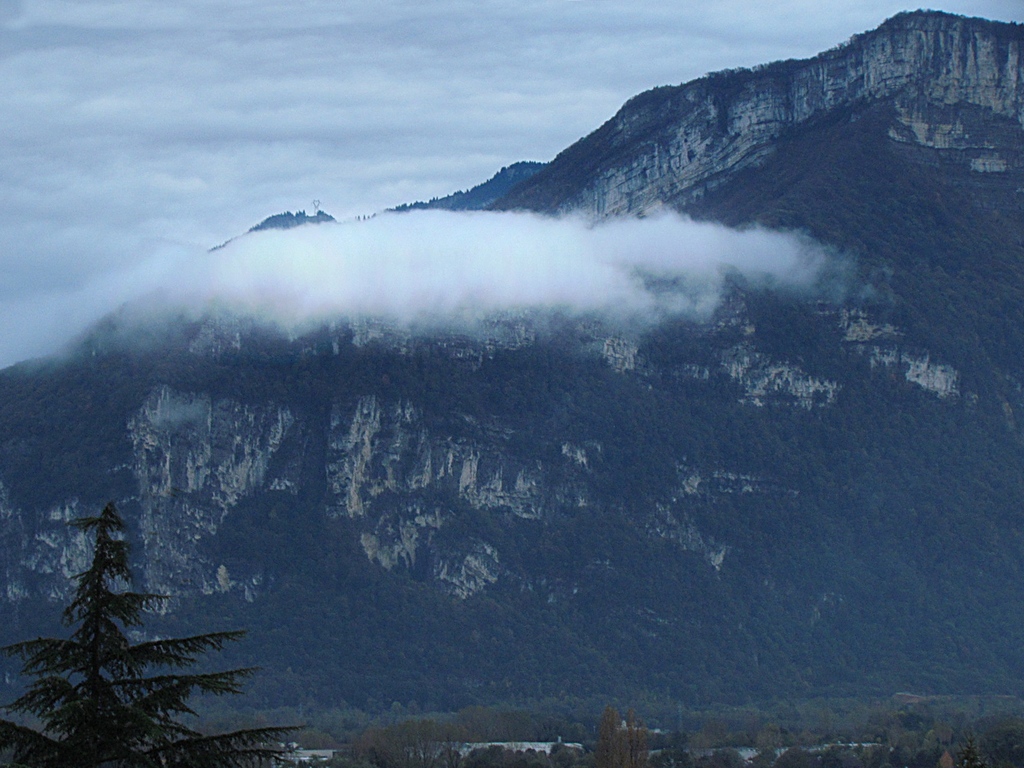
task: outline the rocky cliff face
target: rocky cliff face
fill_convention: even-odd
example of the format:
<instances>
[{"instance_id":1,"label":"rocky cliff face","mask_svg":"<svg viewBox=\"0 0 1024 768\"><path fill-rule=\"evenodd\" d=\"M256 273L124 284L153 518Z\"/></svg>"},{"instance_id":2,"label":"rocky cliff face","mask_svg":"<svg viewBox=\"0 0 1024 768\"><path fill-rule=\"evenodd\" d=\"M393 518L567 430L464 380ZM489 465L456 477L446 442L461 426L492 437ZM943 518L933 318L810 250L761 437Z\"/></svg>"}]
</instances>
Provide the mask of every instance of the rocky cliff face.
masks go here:
<instances>
[{"instance_id":1,"label":"rocky cliff face","mask_svg":"<svg viewBox=\"0 0 1024 768\"><path fill-rule=\"evenodd\" d=\"M1020 168L1021 127L1024 117L1024 28L928 12L902 13L875 30L810 60L780 62L755 69L721 72L681 86L657 88L633 98L605 125L562 153L546 168L497 203L503 209L522 208L561 213L580 210L594 217L650 214L664 207L683 209L745 169L761 165L787 133L832 111L856 109L879 101L893 105L892 140L960 153L959 162L976 173L998 173ZM1008 134L997 146L969 129L967 110L973 108L1005 120Z\"/></svg>"},{"instance_id":2,"label":"rocky cliff face","mask_svg":"<svg viewBox=\"0 0 1024 768\"><path fill-rule=\"evenodd\" d=\"M90 555L90 543L84 534L69 527L68 523L86 513L75 500L27 515L12 506L5 489L0 488L0 520L5 528L0 541L3 545L4 581L2 594L8 606L15 607L25 602L39 600L66 601L73 593L72 577L86 569Z\"/></svg>"},{"instance_id":3,"label":"rocky cliff face","mask_svg":"<svg viewBox=\"0 0 1024 768\"><path fill-rule=\"evenodd\" d=\"M258 604L266 583L266 562L225 563L217 541L222 528L265 497L304 507L314 519L344 521L370 565L414 574L462 600L500 582L532 584L536 579L509 538L464 523L468 519L494 519L506 534L522 525L547 525L567 515L607 515L625 508L601 486L622 481L608 476L607 439L581 439L577 430L546 429L524 450L524 425L513 418L453 412L440 424L425 417L423 396L394 398L372 392L351 394L313 409L266 400L250 402L160 384L128 416L122 439L129 445L134 492L116 500L123 507L137 510L140 576L148 590L175 598L164 606L173 612L180 598L228 593ZM577 351L619 380L644 389L679 381L709 391L724 387L727 399L743 409L834 410L844 388L860 382L807 372L800 359L762 348L753 316L739 292L708 321L691 329L703 339L701 357L666 364L640 335L594 335L599 325L584 320L575 331L582 345ZM740 467L676 456L669 461L676 469L650 488L635 511L649 540L663 540L697 555L718 572L733 548L724 537L701 530L700 517L735 495L788 493L777 478L745 472ZM78 498L65 499L35 512L18 507L0 486L0 515L5 521L3 595L12 604L45 596L61 600L87 557L86 541L66 523L85 512ZM961 395L959 371L925 351L907 344L902 330L862 309L818 308L812 318L834 338L832 352L857 362L862 381L876 370L892 371L939 400L955 400ZM329 358L364 349L413 362L425 347L444 362L480 374L495 357L542 346L528 316L518 318L513 336L419 340L382 324L368 337L363 324L335 329L326 349ZM198 329L186 345L190 359L221 361L259 344L235 324L215 321ZM232 344L208 346L207 340L228 334ZM314 478L323 478L323 495L310 494ZM297 340L299 355L322 354ZM327 412L323 423L312 414Z\"/></svg>"},{"instance_id":4,"label":"rocky cliff face","mask_svg":"<svg viewBox=\"0 0 1024 768\"><path fill-rule=\"evenodd\" d=\"M433 434L422 423L421 415L410 401L383 405L375 395L360 397L353 414L336 406L332 409L327 474L329 492L328 513L358 519L361 545L368 559L389 570L397 566L416 569L418 559L431 558L427 571L432 579L462 599L499 580L501 555L493 544L474 536L440 545L433 536L451 522L456 509L493 513L526 519L539 519L552 492L545 467L538 461L523 463L510 456L499 429L486 442Z\"/></svg>"},{"instance_id":5,"label":"rocky cliff face","mask_svg":"<svg viewBox=\"0 0 1024 768\"><path fill-rule=\"evenodd\" d=\"M293 426L294 418L288 410L269 405L253 408L228 400L213 401L208 394L177 393L165 386L153 392L128 424L128 435L133 447L133 472L137 481L141 506L140 531L145 550L143 575L150 591L176 597L186 593L224 591L230 586L230 576L202 556L200 546L204 538L216 535L219 526L244 497L269 488L288 487L292 481L286 476L268 477L269 462ZM259 577L252 583L241 587L251 600Z\"/></svg>"}]
</instances>

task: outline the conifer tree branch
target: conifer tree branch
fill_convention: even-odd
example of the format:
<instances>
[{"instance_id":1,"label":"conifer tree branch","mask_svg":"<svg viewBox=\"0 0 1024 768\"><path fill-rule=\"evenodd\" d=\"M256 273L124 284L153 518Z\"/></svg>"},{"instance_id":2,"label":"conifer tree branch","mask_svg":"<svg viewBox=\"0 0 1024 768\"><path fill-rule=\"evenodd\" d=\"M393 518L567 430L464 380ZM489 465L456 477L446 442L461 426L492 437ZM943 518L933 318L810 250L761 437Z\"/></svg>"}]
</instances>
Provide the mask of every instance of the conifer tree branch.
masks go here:
<instances>
[{"instance_id":1,"label":"conifer tree branch","mask_svg":"<svg viewBox=\"0 0 1024 768\"><path fill-rule=\"evenodd\" d=\"M285 727L258 728L206 736L178 719L195 713L188 703L194 693L218 695L241 693L242 683L255 672L254 667L192 674L180 671L195 664L202 654L221 650L226 643L240 639L245 632L229 631L132 643L125 631L142 624L142 613L167 597L132 591L124 524L112 502L97 516L74 521L72 525L95 536L91 567L75 577L76 592L62 615L72 629L71 638L38 638L0 648L2 654L23 659L22 673L35 679L20 698L2 708L8 712L32 716L43 723L40 731L0 718L0 750L10 750L16 764L24 763L35 768L95 768L108 765L148 767L242 768L272 757L280 751L273 744L292 729Z\"/></svg>"}]
</instances>

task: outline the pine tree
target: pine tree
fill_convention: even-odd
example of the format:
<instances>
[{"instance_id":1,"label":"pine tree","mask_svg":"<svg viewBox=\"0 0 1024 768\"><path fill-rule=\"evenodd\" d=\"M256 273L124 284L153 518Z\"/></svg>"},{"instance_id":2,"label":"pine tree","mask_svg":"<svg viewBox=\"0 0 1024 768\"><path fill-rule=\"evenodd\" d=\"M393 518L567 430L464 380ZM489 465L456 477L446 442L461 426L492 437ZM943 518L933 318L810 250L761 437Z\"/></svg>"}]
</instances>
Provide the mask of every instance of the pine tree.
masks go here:
<instances>
[{"instance_id":1,"label":"pine tree","mask_svg":"<svg viewBox=\"0 0 1024 768\"><path fill-rule=\"evenodd\" d=\"M187 701L194 693L235 694L255 669L245 668L220 672L189 674L180 671L194 665L201 654L222 649L225 643L241 638L243 631L219 632L187 637L131 643L125 632L141 624L141 613L162 603L166 597L130 591L129 547L122 537L125 526L112 502L97 516L74 521L72 525L96 535L91 567L77 576L76 596L63 613L64 623L73 629L70 639L38 638L1 649L7 655L23 658L23 674L35 678L24 695L2 709L39 720L40 731L0 718L0 754L9 749L14 764L38 768L120 768L180 766L222 768L254 765L278 752L268 744L278 741L288 728L257 728L207 736L181 722L184 715L194 714Z\"/></svg>"}]
</instances>

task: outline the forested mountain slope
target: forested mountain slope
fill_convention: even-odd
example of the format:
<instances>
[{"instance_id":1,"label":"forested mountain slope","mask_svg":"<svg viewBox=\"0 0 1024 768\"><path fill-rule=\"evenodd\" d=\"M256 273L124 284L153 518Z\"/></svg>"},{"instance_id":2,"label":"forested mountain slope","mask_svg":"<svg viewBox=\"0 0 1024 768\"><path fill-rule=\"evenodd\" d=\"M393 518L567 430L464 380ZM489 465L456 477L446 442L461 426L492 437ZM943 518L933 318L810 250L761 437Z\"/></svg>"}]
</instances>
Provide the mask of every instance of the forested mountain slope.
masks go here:
<instances>
[{"instance_id":1,"label":"forested mountain slope","mask_svg":"<svg viewBox=\"0 0 1024 768\"><path fill-rule=\"evenodd\" d=\"M173 630L249 627L243 653L264 668L254 687L256 701L448 707L470 703L590 696L698 703L789 696L925 693L1019 693L1024 669L1024 318L1021 27L920 12L901 16L816 59L727 73L637 96L609 123L513 189L497 206L604 216L678 209L698 218L805 232L832 249L838 268L810 294L759 287L735 277L714 316L627 330L597 318L496 316L483 334L419 336L365 319L339 323L287 339L238 318L182 321L143 348L121 344L117 317L98 328L69 360L20 365L0 372L0 641L23 637L52 621L87 550L64 521L115 498L133 529L138 574L145 588L174 595L173 609L153 626Z\"/></svg>"}]
</instances>

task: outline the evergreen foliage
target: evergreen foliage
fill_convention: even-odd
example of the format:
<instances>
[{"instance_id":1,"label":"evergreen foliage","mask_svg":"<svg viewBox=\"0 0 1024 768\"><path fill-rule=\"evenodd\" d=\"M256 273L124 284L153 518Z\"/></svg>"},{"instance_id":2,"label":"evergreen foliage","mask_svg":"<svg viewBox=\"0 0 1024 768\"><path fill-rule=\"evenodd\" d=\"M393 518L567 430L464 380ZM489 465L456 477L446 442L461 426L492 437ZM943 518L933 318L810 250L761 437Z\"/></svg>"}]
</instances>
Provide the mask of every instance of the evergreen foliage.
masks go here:
<instances>
[{"instance_id":1,"label":"evergreen foliage","mask_svg":"<svg viewBox=\"0 0 1024 768\"><path fill-rule=\"evenodd\" d=\"M961 747L955 764L955 768L988 768L988 765L982 756L981 751L973 736L968 736Z\"/></svg>"},{"instance_id":2,"label":"evergreen foliage","mask_svg":"<svg viewBox=\"0 0 1024 768\"><path fill-rule=\"evenodd\" d=\"M537 173L545 167L544 163L529 161L521 161L502 168L490 179L467 190L458 191L440 198L433 198L427 202L419 201L409 204L403 204L391 209L395 212L405 212L416 210L436 209L458 211L483 210Z\"/></svg>"},{"instance_id":3,"label":"evergreen foliage","mask_svg":"<svg viewBox=\"0 0 1024 768\"><path fill-rule=\"evenodd\" d=\"M96 517L78 519L72 525L96 535L91 567L77 576L76 596L63 613L65 623L75 628L69 639L41 638L4 647L4 654L23 658L23 674L36 678L24 694L4 710L38 720L43 725L40 731L10 720L0 720L0 751L11 750L15 766L67 768L178 766L228 767L253 765L277 752L268 745L290 729L273 727L240 730L218 735L206 735L181 722L182 715L194 714L187 701L196 692L218 695L240 693L241 682L255 671L249 668L191 674L178 671L193 666L201 654L221 649L226 642L238 639L243 633L235 631L132 643L126 633L141 624L141 613L160 604L162 596L125 590L131 580L127 543L120 538L125 526L112 502Z\"/></svg>"},{"instance_id":4,"label":"evergreen foliage","mask_svg":"<svg viewBox=\"0 0 1024 768\"><path fill-rule=\"evenodd\" d=\"M275 229L289 229L309 223L316 224L335 221L334 217L323 211L317 210L313 216L307 215L304 209L294 213L288 211L268 217L258 224L249 229L253 232Z\"/></svg>"}]
</instances>

